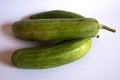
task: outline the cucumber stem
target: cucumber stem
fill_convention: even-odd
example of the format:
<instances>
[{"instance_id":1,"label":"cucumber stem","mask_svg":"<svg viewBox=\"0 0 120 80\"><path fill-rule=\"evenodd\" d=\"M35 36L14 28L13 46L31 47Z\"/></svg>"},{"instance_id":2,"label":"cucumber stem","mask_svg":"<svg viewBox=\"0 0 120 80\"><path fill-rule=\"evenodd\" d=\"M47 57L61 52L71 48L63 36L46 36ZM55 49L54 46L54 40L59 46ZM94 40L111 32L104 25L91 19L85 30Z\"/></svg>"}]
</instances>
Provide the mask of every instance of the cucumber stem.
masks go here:
<instances>
[{"instance_id":1,"label":"cucumber stem","mask_svg":"<svg viewBox=\"0 0 120 80\"><path fill-rule=\"evenodd\" d=\"M111 28L107 26L102 24L101 27L101 28L112 32L116 32L116 30Z\"/></svg>"}]
</instances>

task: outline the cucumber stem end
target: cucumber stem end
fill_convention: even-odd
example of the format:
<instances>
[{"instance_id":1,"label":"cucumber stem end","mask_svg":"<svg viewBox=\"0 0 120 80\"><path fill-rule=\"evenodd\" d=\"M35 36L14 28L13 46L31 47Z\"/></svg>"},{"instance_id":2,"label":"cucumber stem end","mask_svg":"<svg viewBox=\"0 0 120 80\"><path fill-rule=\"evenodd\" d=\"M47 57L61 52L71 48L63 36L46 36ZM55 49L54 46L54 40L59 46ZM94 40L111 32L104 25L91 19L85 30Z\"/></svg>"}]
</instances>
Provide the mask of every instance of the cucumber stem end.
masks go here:
<instances>
[{"instance_id":1,"label":"cucumber stem end","mask_svg":"<svg viewBox=\"0 0 120 80\"><path fill-rule=\"evenodd\" d=\"M101 29L104 29L112 32L116 32L116 30L111 28L107 26L102 24L101 27Z\"/></svg>"}]
</instances>

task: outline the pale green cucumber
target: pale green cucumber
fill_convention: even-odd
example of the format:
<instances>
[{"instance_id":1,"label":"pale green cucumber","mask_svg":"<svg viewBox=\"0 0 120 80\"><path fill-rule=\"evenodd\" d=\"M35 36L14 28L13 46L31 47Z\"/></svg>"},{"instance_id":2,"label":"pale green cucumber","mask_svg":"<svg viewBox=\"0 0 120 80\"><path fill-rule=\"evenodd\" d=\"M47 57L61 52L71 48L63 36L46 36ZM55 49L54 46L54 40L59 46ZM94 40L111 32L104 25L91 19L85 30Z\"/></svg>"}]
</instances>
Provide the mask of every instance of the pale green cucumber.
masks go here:
<instances>
[{"instance_id":1,"label":"pale green cucumber","mask_svg":"<svg viewBox=\"0 0 120 80\"><path fill-rule=\"evenodd\" d=\"M101 27L102 28L108 29L109 28L104 26L100 24L99 24L97 20L93 18L64 18L62 19L33 19L25 21L18 21L12 24L12 30L16 36L22 39L32 40L39 41L47 41L60 40L64 40L80 38L87 37L95 37L98 33ZM113 29L109 29L110 31L115 32L115 30Z\"/></svg>"},{"instance_id":2,"label":"pale green cucumber","mask_svg":"<svg viewBox=\"0 0 120 80\"><path fill-rule=\"evenodd\" d=\"M70 63L74 61L79 59L87 53L91 46L91 39L89 38L84 38L80 39L70 40L69 41L61 43L61 44L54 45L46 47L42 47L26 48L17 50L13 53L12 58L12 62L14 66L21 68L30 68L35 69L50 68L59 66Z\"/></svg>"},{"instance_id":3,"label":"pale green cucumber","mask_svg":"<svg viewBox=\"0 0 120 80\"><path fill-rule=\"evenodd\" d=\"M18 21L12 24L12 30L16 36L22 39L32 40L39 41L47 41L60 40L64 40L80 38L87 37L92 37L96 36L100 28L100 25L96 19L90 18L65 18L63 19L33 19L25 21Z\"/></svg>"}]
</instances>

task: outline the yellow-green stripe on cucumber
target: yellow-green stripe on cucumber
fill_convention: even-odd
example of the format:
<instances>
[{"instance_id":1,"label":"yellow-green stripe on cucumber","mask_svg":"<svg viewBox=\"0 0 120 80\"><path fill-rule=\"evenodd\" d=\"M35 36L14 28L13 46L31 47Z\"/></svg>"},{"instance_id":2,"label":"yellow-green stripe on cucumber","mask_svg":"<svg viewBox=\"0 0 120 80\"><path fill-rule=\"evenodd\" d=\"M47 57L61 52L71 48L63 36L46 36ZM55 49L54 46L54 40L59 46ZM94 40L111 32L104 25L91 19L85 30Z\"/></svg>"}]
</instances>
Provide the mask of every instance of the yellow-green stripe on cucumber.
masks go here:
<instances>
[{"instance_id":1,"label":"yellow-green stripe on cucumber","mask_svg":"<svg viewBox=\"0 0 120 80\"><path fill-rule=\"evenodd\" d=\"M18 37L22 39L30 40L41 41L47 41L60 40L64 40L80 38L87 37L92 37L96 36L99 31L99 29L105 27L100 24L99 24L97 20L93 18L63 18L61 19L34 19L23 21L18 21L12 24L12 30L15 34ZM112 28L111 31L112 29L114 33L114 31Z\"/></svg>"},{"instance_id":2,"label":"yellow-green stripe on cucumber","mask_svg":"<svg viewBox=\"0 0 120 80\"><path fill-rule=\"evenodd\" d=\"M86 18L82 16L82 15L68 11L60 10L51 10L49 11L48 11L40 13L35 14L30 16L29 19L47 19L50 18L48 19L55 18Z\"/></svg>"},{"instance_id":3,"label":"yellow-green stripe on cucumber","mask_svg":"<svg viewBox=\"0 0 120 80\"><path fill-rule=\"evenodd\" d=\"M37 69L50 68L59 66L70 63L76 60L77 60L83 56L87 53L91 46L91 39L89 38L82 38L80 39L70 40L66 42L64 42L59 44L46 47L42 47L26 48L17 50L13 53L12 57L12 61L13 65L19 68L26 68Z\"/></svg>"}]
</instances>

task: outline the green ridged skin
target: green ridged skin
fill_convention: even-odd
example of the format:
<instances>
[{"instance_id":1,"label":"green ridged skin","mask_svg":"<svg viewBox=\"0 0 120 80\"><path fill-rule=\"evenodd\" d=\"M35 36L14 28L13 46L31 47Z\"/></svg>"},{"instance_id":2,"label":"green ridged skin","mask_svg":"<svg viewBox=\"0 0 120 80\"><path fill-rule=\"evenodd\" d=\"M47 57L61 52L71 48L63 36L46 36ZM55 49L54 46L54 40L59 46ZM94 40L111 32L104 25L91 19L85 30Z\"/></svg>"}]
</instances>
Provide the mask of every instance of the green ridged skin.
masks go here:
<instances>
[{"instance_id":1,"label":"green ridged skin","mask_svg":"<svg viewBox=\"0 0 120 80\"><path fill-rule=\"evenodd\" d=\"M61 44L44 47L41 47L27 48L17 50L13 53L12 57L12 61L13 65L19 68L25 68L38 69L51 68L59 66L70 63L74 61L79 59L87 53L91 46L91 39L89 38L84 38L80 39L77 39L61 43Z\"/></svg>"},{"instance_id":2,"label":"green ridged skin","mask_svg":"<svg viewBox=\"0 0 120 80\"><path fill-rule=\"evenodd\" d=\"M58 18L86 18L82 16L82 15L71 12L62 10L50 10L52 11L48 11L36 14L30 16L29 19L45 19Z\"/></svg>"},{"instance_id":3,"label":"green ridged skin","mask_svg":"<svg viewBox=\"0 0 120 80\"><path fill-rule=\"evenodd\" d=\"M12 30L16 36L22 39L30 40L41 41L46 41L63 40L73 39L87 37L92 37L96 36L100 28L100 26L97 20L93 18L65 18L63 19L33 19L25 21L18 21L14 23L13 22L12 29Z\"/></svg>"}]
</instances>

